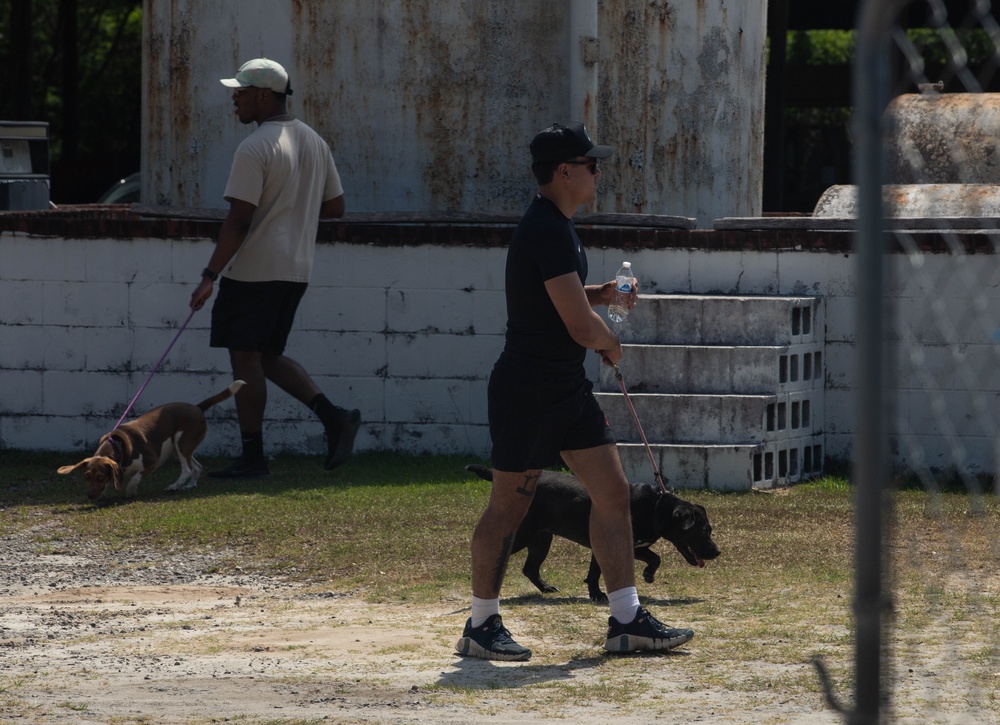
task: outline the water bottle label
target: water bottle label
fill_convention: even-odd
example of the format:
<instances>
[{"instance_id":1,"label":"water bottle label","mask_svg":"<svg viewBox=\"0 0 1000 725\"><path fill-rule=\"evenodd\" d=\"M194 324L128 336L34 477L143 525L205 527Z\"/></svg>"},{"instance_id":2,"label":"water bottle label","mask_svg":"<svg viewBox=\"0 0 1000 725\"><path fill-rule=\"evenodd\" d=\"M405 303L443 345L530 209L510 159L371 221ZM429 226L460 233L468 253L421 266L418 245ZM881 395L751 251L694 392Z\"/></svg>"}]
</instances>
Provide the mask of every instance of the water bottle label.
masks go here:
<instances>
[{"instance_id":1,"label":"water bottle label","mask_svg":"<svg viewBox=\"0 0 1000 725\"><path fill-rule=\"evenodd\" d=\"M623 283L618 286L618 290L622 292L630 292L631 290L631 285L628 283Z\"/></svg>"}]
</instances>

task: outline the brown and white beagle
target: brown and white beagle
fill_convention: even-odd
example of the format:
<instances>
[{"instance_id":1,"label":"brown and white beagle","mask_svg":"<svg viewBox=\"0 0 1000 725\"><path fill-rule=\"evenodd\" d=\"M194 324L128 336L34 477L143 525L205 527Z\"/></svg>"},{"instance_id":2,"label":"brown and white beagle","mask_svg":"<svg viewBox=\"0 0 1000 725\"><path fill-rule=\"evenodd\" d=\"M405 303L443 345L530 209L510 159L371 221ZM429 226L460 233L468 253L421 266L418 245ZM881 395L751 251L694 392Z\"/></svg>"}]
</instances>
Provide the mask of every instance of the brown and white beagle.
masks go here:
<instances>
[{"instance_id":1,"label":"brown and white beagle","mask_svg":"<svg viewBox=\"0 0 1000 725\"><path fill-rule=\"evenodd\" d=\"M138 418L122 425L102 437L95 454L75 464L59 468L57 473L66 475L83 468L87 487L87 497L93 502L110 493L111 487L121 492L123 481L128 477L125 495L130 498L136 496L139 483L174 455L178 458L181 468L181 476L165 490L173 492L195 488L203 467L194 457L194 452L206 436L207 426L204 411L234 395L245 383L239 379L221 392L204 400L196 405L182 402L169 403L156 407Z\"/></svg>"}]
</instances>

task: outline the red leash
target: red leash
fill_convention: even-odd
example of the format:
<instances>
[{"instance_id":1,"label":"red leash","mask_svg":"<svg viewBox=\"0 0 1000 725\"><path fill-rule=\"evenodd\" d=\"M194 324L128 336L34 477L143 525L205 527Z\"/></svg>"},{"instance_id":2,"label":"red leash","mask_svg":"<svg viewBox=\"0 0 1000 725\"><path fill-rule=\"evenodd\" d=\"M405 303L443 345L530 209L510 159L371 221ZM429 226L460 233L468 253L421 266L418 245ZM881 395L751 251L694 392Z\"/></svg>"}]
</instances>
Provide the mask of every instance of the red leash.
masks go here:
<instances>
[{"instance_id":1,"label":"red leash","mask_svg":"<svg viewBox=\"0 0 1000 725\"><path fill-rule=\"evenodd\" d=\"M613 368L622 393L625 399L639 432L654 473L655 478L662 492L666 493L668 490L656 464L649 445L633 404L629 396L624 383L622 373L616 364L612 362L606 357L604 357L605 362Z\"/></svg>"}]
</instances>

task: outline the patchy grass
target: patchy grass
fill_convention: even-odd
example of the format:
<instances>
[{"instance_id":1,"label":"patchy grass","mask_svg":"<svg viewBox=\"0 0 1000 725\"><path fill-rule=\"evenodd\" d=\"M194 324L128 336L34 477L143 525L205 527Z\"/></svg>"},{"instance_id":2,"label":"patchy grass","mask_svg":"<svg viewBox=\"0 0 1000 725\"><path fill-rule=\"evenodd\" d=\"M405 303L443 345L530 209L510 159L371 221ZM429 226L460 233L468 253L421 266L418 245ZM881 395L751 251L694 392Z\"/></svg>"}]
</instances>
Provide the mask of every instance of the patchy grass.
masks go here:
<instances>
[{"instance_id":1,"label":"patchy grass","mask_svg":"<svg viewBox=\"0 0 1000 725\"><path fill-rule=\"evenodd\" d=\"M465 599L469 589L469 545L472 529L488 498L489 484L463 470L470 458L370 453L359 455L334 473L323 472L319 457L280 457L273 461L271 479L227 482L205 478L197 490L173 496L160 492L176 475L172 464L145 486L137 500L96 506L86 502L79 480L55 475L55 469L74 456L5 451L0 484L0 529L30 526L41 514L58 526L38 540L43 551L65 536L99 540L114 548L212 549L230 552L214 571L223 573L251 567L336 590L351 590L371 600L433 604L445 597ZM639 583L640 594L662 620L696 629L698 642L682 667L706 687L748 692L778 692L820 699L819 684L809 660L821 655L842 698L852 690L854 530L852 486L844 477L832 477L768 493L680 492L682 497L706 506L723 555L704 569L689 568L667 543L655 546L665 560L654 585ZM949 681L926 697L953 707L994 706L1000 647L992 616L1000 604L998 508L995 498L906 488L896 492L889 556L892 563L892 673L898 687L920 699L930 683ZM513 557L504 590L509 604L549 604L544 617L525 617L524 635L563 643L597 642L596 611L586 598L585 577L590 552L557 538L544 567L544 576L563 592L540 598L520 573L524 553ZM626 685L608 685L603 700L624 702L635 693ZM552 696L572 696L572 683L552 687ZM226 462L205 460L207 471Z\"/></svg>"}]
</instances>

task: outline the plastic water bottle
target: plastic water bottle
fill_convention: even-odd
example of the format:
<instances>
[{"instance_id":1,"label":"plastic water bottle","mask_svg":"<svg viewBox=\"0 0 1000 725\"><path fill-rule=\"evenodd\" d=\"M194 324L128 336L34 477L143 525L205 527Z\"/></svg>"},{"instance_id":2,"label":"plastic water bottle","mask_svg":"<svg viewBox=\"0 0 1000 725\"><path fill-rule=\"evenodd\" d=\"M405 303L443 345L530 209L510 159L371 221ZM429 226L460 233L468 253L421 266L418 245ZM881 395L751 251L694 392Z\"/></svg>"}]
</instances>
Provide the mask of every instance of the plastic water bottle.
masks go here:
<instances>
[{"instance_id":1,"label":"plastic water bottle","mask_svg":"<svg viewBox=\"0 0 1000 725\"><path fill-rule=\"evenodd\" d=\"M629 313L628 302L632 289L632 282L634 275L630 262L624 261L616 276L616 287L612 294L612 298L608 308L608 316L612 322L620 323L625 321Z\"/></svg>"}]
</instances>

